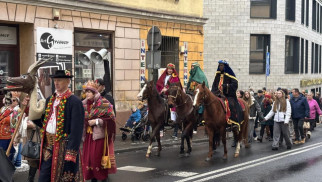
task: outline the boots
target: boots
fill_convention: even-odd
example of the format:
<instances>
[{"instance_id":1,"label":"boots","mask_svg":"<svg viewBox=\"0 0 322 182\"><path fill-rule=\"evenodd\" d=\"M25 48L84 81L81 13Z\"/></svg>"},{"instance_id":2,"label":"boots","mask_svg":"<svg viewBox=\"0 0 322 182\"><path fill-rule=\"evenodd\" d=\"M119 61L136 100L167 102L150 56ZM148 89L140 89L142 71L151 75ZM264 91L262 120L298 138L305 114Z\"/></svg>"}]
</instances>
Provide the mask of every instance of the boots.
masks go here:
<instances>
[{"instance_id":1,"label":"boots","mask_svg":"<svg viewBox=\"0 0 322 182\"><path fill-rule=\"evenodd\" d=\"M34 182L34 178L37 171L37 168L31 167L30 166L29 172L28 181L26 182Z\"/></svg>"}]
</instances>

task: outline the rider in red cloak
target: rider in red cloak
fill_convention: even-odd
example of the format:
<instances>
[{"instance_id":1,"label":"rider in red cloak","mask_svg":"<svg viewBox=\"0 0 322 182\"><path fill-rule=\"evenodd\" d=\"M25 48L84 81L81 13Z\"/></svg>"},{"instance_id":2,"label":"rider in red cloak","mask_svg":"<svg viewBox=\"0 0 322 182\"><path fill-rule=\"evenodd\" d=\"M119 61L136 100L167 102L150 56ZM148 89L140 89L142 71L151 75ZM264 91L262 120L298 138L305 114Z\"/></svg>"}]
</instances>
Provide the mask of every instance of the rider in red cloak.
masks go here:
<instances>
[{"instance_id":1,"label":"rider in red cloak","mask_svg":"<svg viewBox=\"0 0 322 182\"><path fill-rule=\"evenodd\" d=\"M176 70L175 69L175 65L171 63L170 62L167 66L166 70L163 73L158 80L156 85L157 89L158 92L162 95L167 95L167 91L169 87L168 82L169 80L169 83L180 83L180 86L182 90L182 86ZM171 108L171 120L174 122L176 122L177 115L176 112L176 108ZM176 126L173 136L176 137L177 137L177 128Z\"/></svg>"}]
</instances>

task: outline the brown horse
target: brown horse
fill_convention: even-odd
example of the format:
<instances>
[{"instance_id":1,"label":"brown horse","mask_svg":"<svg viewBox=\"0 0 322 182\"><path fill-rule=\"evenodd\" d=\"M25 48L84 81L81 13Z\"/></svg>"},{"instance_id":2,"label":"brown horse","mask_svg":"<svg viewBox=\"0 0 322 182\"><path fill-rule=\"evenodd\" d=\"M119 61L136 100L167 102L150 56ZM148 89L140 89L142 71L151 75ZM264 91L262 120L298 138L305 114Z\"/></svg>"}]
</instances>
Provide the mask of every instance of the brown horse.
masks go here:
<instances>
[{"instance_id":1,"label":"brown horse","mask_svg":"<svg viewBox=\"0 0 322 182\"><path fill-rule=\"evenodd\" d=\"M191 145L190 138L192 138L193 133L193 128L197 121L197 117L195 113L195 110L193 106L193 101L191 97L184 93L182 89L181 88L179 83L170 83L168 82L169 87L168 92L168 104L170 108L175 107L178 116L177 121L178 124L181 124L183 121L183 131L181 135L181 140L180 155L184 155L184 139L186 139L187 144L188 148L187 152L184 156L189 156L192 150Z\"/></svg>"},{"instance_id":2,"label":"brown horse","mask_svg":"<svg viewBox=\"0 0 322 182\"><path fill-rule=\"evenodd\" d=\"M194 106L204 105L204 117L206 129L209 136L209 151L207 156L206 161L210 160L213 154L213 137L215 132L220 132L221 139L224 146L224 154L223 159L227 159L226 135L226 128L227 124L226 115L224 108L219 98L212 93L205 85L205 83L197 85L195 92ZM247 145L248 127L248 107L245 107L245 109L243 112L244 117L244 121L240 125L240 132L237 127L233 131L234 137L237 141L237 143L234 157L239 157L240 145L243 138L244 140L244 144ZM242 102L246 105L244 101Z\"/></svg>"},{"instance_id":3,"label":"brown horse","mask_svg":"<svg viewBox=\"0 0 322 182\"><path fill-rule=\"evenodd\" d=\"M149 111L148 112L148 121L150 122L152 129L152 135L150 139L150 143L147 150L146 157L149 158L151 154L152 150L152 144L154 140L155 137L158 143L158 151L157 156L160 156L160 152L162 149L160 139L160 130L166 121L168 108L165 100L161 97L156 89L156 87L153 82L154 81L147 82L145 79L145 84L144 86L138 95L137 94L138 99L142 99L143 100L147 98Z\"/></svg>"}]
</instances>

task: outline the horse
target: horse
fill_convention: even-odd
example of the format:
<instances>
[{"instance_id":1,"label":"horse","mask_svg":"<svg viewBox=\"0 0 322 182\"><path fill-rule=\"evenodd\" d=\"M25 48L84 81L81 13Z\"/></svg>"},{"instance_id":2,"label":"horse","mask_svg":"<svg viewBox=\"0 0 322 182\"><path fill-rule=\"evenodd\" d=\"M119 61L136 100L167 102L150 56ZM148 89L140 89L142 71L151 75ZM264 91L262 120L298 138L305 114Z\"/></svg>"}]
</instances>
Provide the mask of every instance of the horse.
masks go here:
<instances>
[{"instance_id":1,"label":"horse","mask_svg":"<svg viewBox=\"0 0 322 182\"><path fill-rule=\"evenodd\" d=\"M224 107L221 102L219 98L216 96L206 87L204 82L201 84L197 85L196 89L194 93L195 96L193 105L196 107L200 106L202 103L204 106L204 117L206 129L209 136L209 151L207 156L206 161L210 160L213 154L213 139L214 133L219 131L224 147L224 152L223 159L227 159L226 135L226 128L227 124L226 113ZM237 143L235 152L234 157L239 157L240 145L241 141L244 141L245 146L248 146L247 140L248 136L248 116L249 108L247 107L245 102L240 99L240 100L244 104L245 108L243 112L243 117L244 121L241 122L240 127L240 132L237 127L233 129L234 139L236 139Z\"/></svg>"},{"instance_id":2,"label":"horse","mask_svg":"<svg viewBox=\"0 0 322 182\"><path fill-rule=\"evenodd\" d=\"M174 107L176 108L177 116L178 114L177 123L179 124L183 123L183 131L181 135L181 137L180 156L183 156L184 152L184 139L186 139L188 149L185 155L185 156L189 156L192 150L191 145L190 138L192 138L193 132L193 128L197 123L197 118L195 110L193 106L193 101L191 97L184 93L180 86L180 83L170 83L168 82L169 87L168 92L168 104L170 108Z\"/></svg>"},{"instance_id":3,"label":"horse","mask_svg":"<svg viewBox=\"0 0 322 182\"><path fill-rule=\"evenodd\" d=\"M147 99L148 106L149 110L148 115L148 121L150 122L152 129L152 134L150 139L150 143L147 150L146 157L149 158L151 154L152 150L152 144L154 140L155 137L158 143L158 149L157 156L160 156L160 151L161 153L162 148L160 140L160 130L161 128L164 124L166 120L168 113L168 107L165 100L161 97L156 88L153 81L151 81L147 82L145 79L145 84L144 86L137 96L138 99L143 100Z\"/></svg>"}]
</instances>

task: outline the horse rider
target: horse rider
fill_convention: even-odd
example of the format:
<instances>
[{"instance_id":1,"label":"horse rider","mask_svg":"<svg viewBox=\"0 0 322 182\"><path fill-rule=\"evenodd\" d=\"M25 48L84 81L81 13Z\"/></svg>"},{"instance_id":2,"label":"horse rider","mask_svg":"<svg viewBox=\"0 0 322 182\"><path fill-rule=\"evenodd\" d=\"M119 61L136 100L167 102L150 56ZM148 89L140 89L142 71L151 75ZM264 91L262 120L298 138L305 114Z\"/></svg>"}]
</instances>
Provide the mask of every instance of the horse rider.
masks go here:
<instances>
[{"instance_id":1,"label":"horse rider","mask_svg":"<svg viewBox=\"0 0 322 182\"><path fill-rule=\"evenodd\" d=\"M195 62L191 64L191 69L189 73L190 75L189 80L187 84L187 86L186 93L192 95L194 94L195 89L198 84L203 84L201 83L205 82L206 87L209 88L207 79L203 71L201 70L200 65L198 62ZM204 106L201 105L198 110L198 121L199 125L201 124L203 111L204 110Z\"/></svg>"},{"instance_id":2,"label":"horse rider","mask_svg":"<svg viewBox=\"0 0 322 182\"><path fill-rule=\"evenodd\" d=\"M168 63L165 71L164 71L158 80L156 84L157 90L162 96L167 95L167 91L169 88L168 82L171 83L180 83L181 90L183 88L180 81L179 77L176 70L175 71L175 66L173 63L169 63L169 65ZM176 121L177 116L176 112L176 108L171 108L171 112L170 117L171 120L174 124ZM177 133L177 126L175 126L174 137L176 137Z\"/></svg>"},{"instance_id":3,"label":"horse rider","mask_svg":"<svg viewBox=\"0 0 322 182\"><path fill-rule=\"evenodd\" d=\"M233 71L226 60L221 60L217 62L219 63L218 67L212 87L212 93L213 93L217 96L224 99L225 101L225 105L230 107L226 107L226 112L229 113L230 111L230 116L227 122L230 124L233 124L233 128L239 128L240 124L240 123L243 119L241 106L239 104L237 99L236 92L238 88L238 81Z\"/></svg>"}]
</instances>

